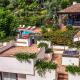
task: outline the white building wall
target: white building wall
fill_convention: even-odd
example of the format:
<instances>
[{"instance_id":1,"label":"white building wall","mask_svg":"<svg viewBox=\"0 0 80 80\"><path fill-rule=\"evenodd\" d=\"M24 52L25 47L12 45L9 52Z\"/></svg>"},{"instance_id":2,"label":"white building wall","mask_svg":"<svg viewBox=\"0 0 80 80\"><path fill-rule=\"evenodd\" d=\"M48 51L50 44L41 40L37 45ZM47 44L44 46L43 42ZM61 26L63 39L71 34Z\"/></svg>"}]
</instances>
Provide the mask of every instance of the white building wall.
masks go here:
<instances>
[{"instance_id":1,"label":"white building wall","mask_svg":"<svg viewBox=\"0 0 80 80\"><path fill-rule=\"evenodd\" d=\"M59 51L61 50L57 51L59 50L54 50L54 54L61 54L62 55L64 51Z\"/></svg>"},{"instance_id":2,"label":"white building wall","mask_svg":"<svg viewBox=\"0 0 80 80\"><path fill-rule=\"evenodd\" d=\"M41 48L40 47L39 54L37 55L37 59L43 59L45 55L45 47Z\"/></svg>"},{"instance_id":3,"label":"white building wall","mask_svg":"<svg viewBox=\"0 0 80 80\"><path fill-rule=\"evenodd\" d=\"M79 66L79 58L69 57L62 57L62 65L73 65L73 64L77 66Z\"/></svg>"},{"instance_id":4,"label":"white building wall","mask_svg":"<svg viewBox=\"0 0 80 80\"><path fill-rule=\"evenodd\" d=\"M70 48L67 46L63 46L57 45L53 45L53 48L54 54L61 54L62 55L64 51L64 50L68 50Z\"/></svg>"},{"instance_id":5,"label":"white building wall","mask_svg":"<svg viewBox=\"0 0 80 80\"><path fill-rule=\"evenodd\" d=\"M76 74L74 74L68 73L68 80L80 80L80 75Z\"/></svg>"},{"instance_id":6,"label":"white building wall","mask_svg":"<svg viewBox=\"0 0 80 80\"><path fill-rule=\"evenodd\" d=\"M0 57L0 71L3 72L17 73L22 74L34 74L34 61L31 59L30 58L30 62L25 61L27 62L21 62L16 59L17 58L9 57Z\"/></svg>"},{"instance_id":7,"label":"white building wall","mask_svg":"<svg viewBox=\"0 0 80 80\"><path fill-rule=\"evenodd\" d=\"M73 40L74 42L79 41L80 41L80 37L75 37L77 38L73 38Z\"/></svg>"},{"instance_id":8,"label":"white building wall","mask_svg":"<svg viewBox=\"0 0 80 80\"><path fill-rule=\"evenodd\" d=\"M67 46L55 45L53 45L53 49L59 49L66 50L70 48Z\"/></svg>"},{"instance_id":9,"label":"white building wall","mask_svg":"<svg viewBox=\"0 0 80 80\"><path fill-rule=\"evenodd\" d=\"M40 74L37 73L37 71L35 71L35 75L26 75L26 80L57 80L56 77L56 72L57 71L53 70L50 72L47 71L45 75L45 76L42 77L38 75Z\"/></svg>"},{"instance_id":10,"label":"white building wall","mask_svg":"<svg viewBox=\"0 0 80 80\"><path fill-rule=\"evenodd\" d=\"M17 39L17 42L16 40L15 46L30 46L30 39Z\"/></svg>"}]
</instances>

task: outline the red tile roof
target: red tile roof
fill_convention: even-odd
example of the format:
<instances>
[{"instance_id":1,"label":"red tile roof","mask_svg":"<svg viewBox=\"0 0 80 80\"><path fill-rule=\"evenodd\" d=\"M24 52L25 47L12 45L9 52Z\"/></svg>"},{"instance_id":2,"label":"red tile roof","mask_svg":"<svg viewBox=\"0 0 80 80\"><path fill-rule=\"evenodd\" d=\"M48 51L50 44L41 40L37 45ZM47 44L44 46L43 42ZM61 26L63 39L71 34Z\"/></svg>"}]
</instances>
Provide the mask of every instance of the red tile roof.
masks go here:
<instances>
[{"instance_id":1,"label":"red tile roof","mask_svg":"<svg viewBox=\"0 0 80 80\"><path fill-rule=\"evenodd\" d=\"M80 3L76 3L78 4L73 5L62 10L57 13L80 13Z\"/></svg>"},{"instance_id":2,"label":"red tile roof","mask_svg":"<svg viewBox=\"0 0 80 80\"><path fill-rule=\"evenodd\" d=\"M41 33L41 28L37 28L32 31L36 33Z\"/></svg>"}]
</instances>

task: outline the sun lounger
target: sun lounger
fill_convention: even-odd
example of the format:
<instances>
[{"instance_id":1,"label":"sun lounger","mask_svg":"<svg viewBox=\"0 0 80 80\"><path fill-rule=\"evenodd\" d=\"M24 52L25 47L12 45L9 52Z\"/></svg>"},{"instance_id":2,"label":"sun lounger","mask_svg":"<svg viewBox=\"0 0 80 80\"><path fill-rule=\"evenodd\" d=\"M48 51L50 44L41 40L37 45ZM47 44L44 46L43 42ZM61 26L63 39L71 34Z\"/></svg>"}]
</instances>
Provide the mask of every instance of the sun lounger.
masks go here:
<instances>
[{"instance_id":1,"label":"sun lounger","mask_svg":"<svg viewBox=\"0 0 80 80\"><path fill-rule=\"evenodd\" d=\"M31 26L29 26L26 28L27 30L31 28Z\"/></svg>"},{"instance_id":2,"label":"sun lounger","mask_svg":"<svg viewBox=\"0 0 80 80\"><path fill-rule=\"evenodd\" d=\"M24 28L25 26L26 25L21 26Z\"/></svg>"},{"instance_id":3,"label":"sun lounger","mask_svg":"<svg viewBox=\"0 0 80 80\"><path fill-rule=\"evenodd\" d=\"M34 26L30 29L33 30L37 27L35 26Z\"/></svg>"}]
</instances>

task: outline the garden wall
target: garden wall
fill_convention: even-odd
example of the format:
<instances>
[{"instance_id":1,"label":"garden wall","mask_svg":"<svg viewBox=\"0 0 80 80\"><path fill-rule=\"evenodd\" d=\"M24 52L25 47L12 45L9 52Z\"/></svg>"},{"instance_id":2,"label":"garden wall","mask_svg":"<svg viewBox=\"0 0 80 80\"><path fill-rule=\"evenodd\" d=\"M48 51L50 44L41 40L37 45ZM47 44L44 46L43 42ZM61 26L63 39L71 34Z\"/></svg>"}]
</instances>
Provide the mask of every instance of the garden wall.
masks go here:
<instances>
[{"instance_id":1,"label":"garden wall","mask_svg":"<svg viewBox=\"0 0 80 80\"><path fill-rule=\"evenodd\" d=\"M37 59L43 59L45 55L45 48L43 47L44 48L40 48L40 50L37 56Z\"/></svg>"},{"instance_id":2,"label":"garden wall","mask_svg":"<svg viewBox=\"0 0 80 80\"><path fill-rule=\"evenodd\" d=\"M68 80L80 80L80 75L78 74L74 74L68 73Z\"/></svg>"},{"instance_id":3,"label":"garden wall","mask_svg":"<svg viewBox=\"0 0 80 80\"><path fill-rule=\"evenodd\" d=\"M57 74L56 76L56 71L54 70L49 71L51 72L47 71L46 72L45 76L42 76L42 77L36 72L38 71L35 71L35 75L31 75L33 76L29 75L26 75L26 79L27 78L26 80L57 80L56 78Z\"/></svg>"},{"instance_id":4,"label":"garden wall","mask_svg":"<svg viewBox=\"0 0 80 80\"><path fill-rule=\"evenodd\" d=\"M54 45L53 44L53 49L54 53L59 54L63 54L64 50L70 49L68 48L70 47L66 46Z\"/></svg>"},{"instance_id":5,"label":"garden wall","mask_svg":"<svg viewBox=\"0 0 80 80\"><path fill-rule=\"evenodd\" d=\"M73 64L77 66L79 66L79 58L71 57L62 57L62 65L73 65Z\"/></svg>"},{"instance_id":6,"label":"garden wall","mask_svg":"<svg viewBox=\"0 0 80 80\"><path fill-rule=\"evenodd\" d=\"M16 40L15 46L30 46L30 39L17 39L17 42Z\"/></svg>"}]
</instances>

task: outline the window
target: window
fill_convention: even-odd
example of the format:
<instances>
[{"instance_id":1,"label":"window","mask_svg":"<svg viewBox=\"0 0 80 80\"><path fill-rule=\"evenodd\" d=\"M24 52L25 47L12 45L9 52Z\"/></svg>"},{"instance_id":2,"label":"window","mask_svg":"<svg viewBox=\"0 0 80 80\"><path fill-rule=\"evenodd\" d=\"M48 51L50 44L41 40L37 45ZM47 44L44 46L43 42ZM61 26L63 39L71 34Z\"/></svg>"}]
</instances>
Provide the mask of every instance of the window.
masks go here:
<instances>
[{"instance_id":1,"label":"window","mask_svg":"<svg viewBox=\"0 0 80 80\"><path fill-rule=\"evenodd\" d=\"M16 79L16 74L14 73L9 73L5 72L3 73L2 74L2 80L16 80L17 78Z\"/></svg>"}]
</instances>

